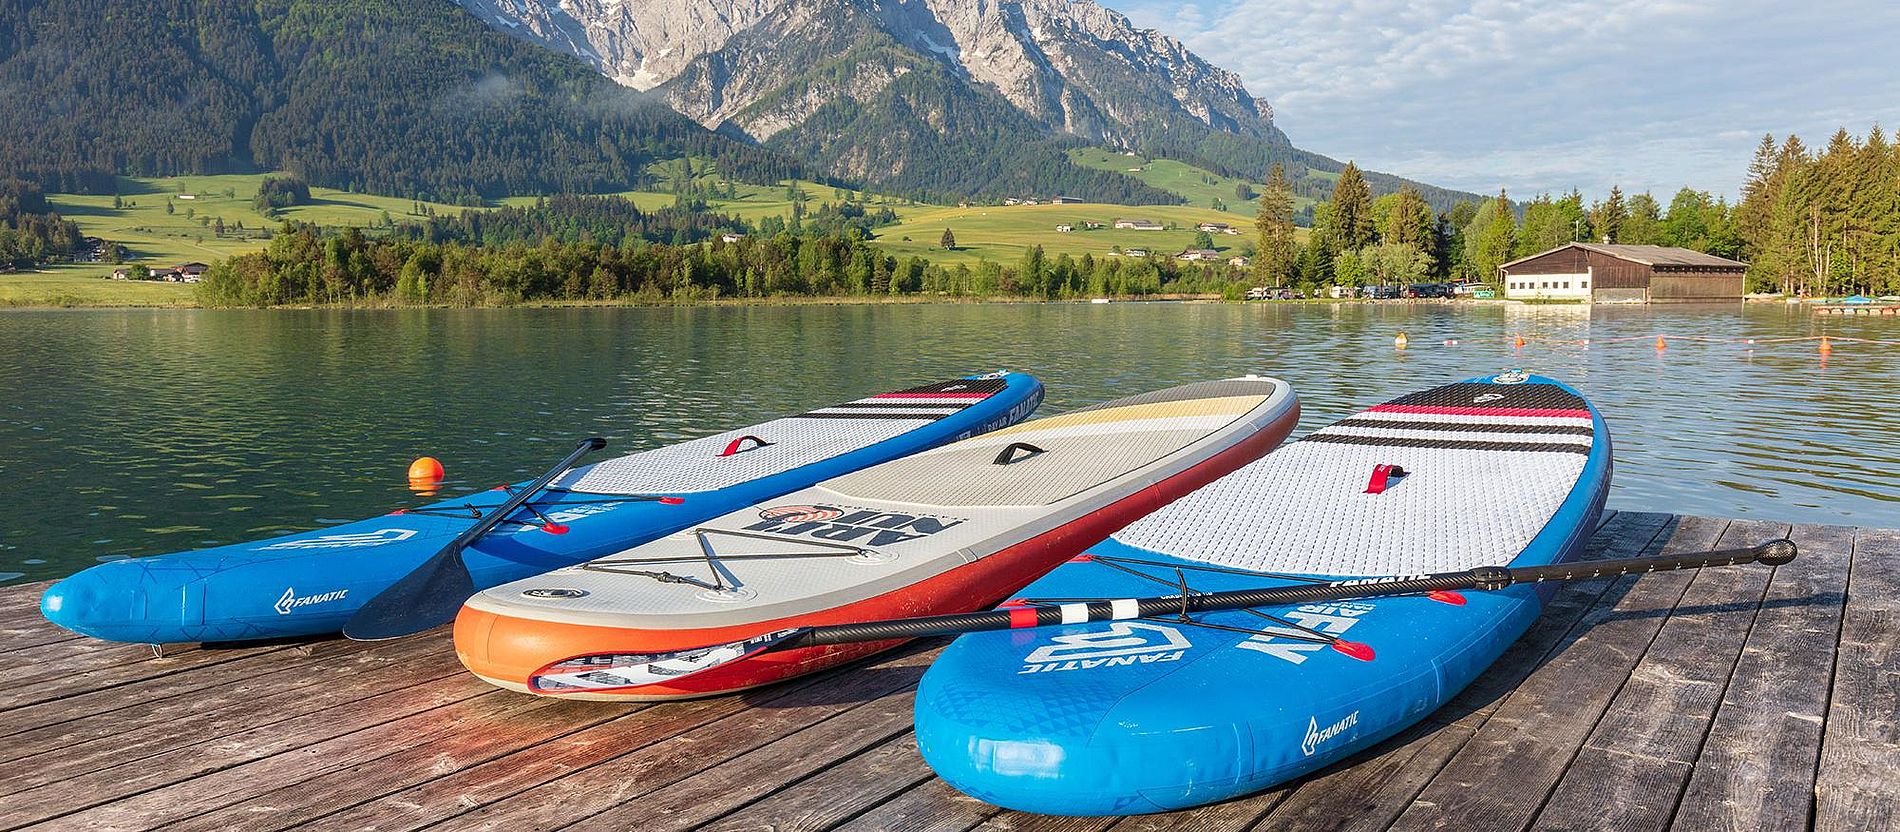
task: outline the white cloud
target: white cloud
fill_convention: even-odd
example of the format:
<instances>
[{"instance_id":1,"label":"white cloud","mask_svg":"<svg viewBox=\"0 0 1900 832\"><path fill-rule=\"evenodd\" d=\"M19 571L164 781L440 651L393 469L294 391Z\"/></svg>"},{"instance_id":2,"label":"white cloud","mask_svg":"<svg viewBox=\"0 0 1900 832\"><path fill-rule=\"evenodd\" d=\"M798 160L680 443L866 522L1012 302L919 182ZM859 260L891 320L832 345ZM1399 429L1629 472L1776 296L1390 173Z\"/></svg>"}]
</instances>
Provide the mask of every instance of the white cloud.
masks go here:
<instances>
[{"instance_id":1,"label":"white cloud","mask_svg":"<svg viewBox=\"0 0 1900 832\"><path fill-rule=\"evenodd\" d=\"M1140 24L1174 34L1207 59L1242 75L1252 92L1273 104L1279 125L1302 147L1443 185L1488 193L1503 185L1519 196L1578 187L1595 196L1619 182L1626 191L1652 190L1664 196L1685 185L1733 196L1760 134L1795 132L1817 145L1841 125L1859 134L1876 121L1900 126L1900 5L1889 0L1822 0L1808 5L1752 0L1701 3L1679 0L1203 0L1185 5L1148 0L1106 0Z\"/></svg>"}]
</instances>

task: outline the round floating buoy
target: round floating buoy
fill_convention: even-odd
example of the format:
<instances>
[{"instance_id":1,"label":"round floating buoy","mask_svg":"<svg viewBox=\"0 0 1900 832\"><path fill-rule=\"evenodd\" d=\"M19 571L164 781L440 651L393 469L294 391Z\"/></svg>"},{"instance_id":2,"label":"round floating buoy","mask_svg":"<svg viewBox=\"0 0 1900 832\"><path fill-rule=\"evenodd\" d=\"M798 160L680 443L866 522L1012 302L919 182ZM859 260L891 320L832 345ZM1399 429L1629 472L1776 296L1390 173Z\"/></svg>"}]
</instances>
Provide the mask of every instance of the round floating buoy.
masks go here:
<instances>
[{"instance_id":1,"label":"round floating buoy","mask_svg":"<svg viewBox=\"0 0 1900 832\"><path fill-rule=\"evenodd\" d=\"M1459 342L1455 339L1447 339L1442 343L1447 346L1453 346L1458 345Z\"/></svg>"},{"instance_id":2,"label":"round floating buoy","mask_svg":"<svg viewBox=\"0 0 1900 832\"><path fill-rule=\"evenodd\" d=\"M1831 345L1828 336L1821 336L1819 347L1819 352L1823 354L1831 353Z\"/></svg>"},{"instance_id":3,"label":"round floating buoy","mask_svg":"<svg viewBox=\"0 0 1900 832\"><path fill-rule=\"evenodd\" d=\"M1408 343L1408 335L1403 331L1399 331L1394 339L1394 345L1396 349L1402 350L1406 348Z\"/></svg>"},{"instance_id":4,"label":"round floating buoy","mask_svg":"<svg viewBox=\"0 0 1900 832\"><path fill-rule=\"evenodd\" d=\"M1666 343L1663 335L1656 336L1654 347L1659 351L1666 349Z\"/></svg>"},{"instance_id":5,"label":"round floating buoy","mask_svg":"<svg viewBox=\"0 0 1900 832\"><path fill-rule=\"evenodd\" d=\"M1526 345L1526 339L1521 335L1517 335L1514 341L1514 348L1521 349Z\"/></svg>"},{"instance_id":6,"label":"round floating buoy","mask_svg":"<svg viewBox=\"0 0 1900 832\"><path fill-rule=\"evenodd\" d=\"M408 479L413 483L436 483L445 478L445 469L441 462L433 457L425 456L415 459L408 468Z\"/></svg>"}]
</instances>

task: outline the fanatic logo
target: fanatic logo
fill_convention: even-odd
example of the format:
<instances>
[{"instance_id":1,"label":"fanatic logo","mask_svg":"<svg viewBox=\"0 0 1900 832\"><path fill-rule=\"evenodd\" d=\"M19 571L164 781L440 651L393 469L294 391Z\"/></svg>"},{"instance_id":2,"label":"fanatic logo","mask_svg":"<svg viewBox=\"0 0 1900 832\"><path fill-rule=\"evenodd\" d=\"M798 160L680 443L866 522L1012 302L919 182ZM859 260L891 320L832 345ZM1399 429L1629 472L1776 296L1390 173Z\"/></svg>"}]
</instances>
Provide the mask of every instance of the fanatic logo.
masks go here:
<instances>
[{"instance_id":1,"label":"fanatic logo","mask_svg":"<svg viewBox=\"0 0 1900 832\"><path fill-rule=\"evenodd\" d=\"M373 547L406 540L415 536L418 532L408 529L384 529L371 532L324 535L319 537L288 540L262 547L260 551L351 548Z\"/></svg>"},{"instance_id":2,"label":"fanatic logo","mask_svg":"<svg viewBox=\"0 0 1900 832\"><path fill-rule=\"evenodd\" d=\"M348 590L336 590L313 595L300 597L296 596L294 588L288 588L273 607L281 615L287 615L297 609L308 606L343 600L347 594Z\"/></svg>"},{"instance_id":3,"label":"fanatic logo","mask_svg":"<svg viewBox=\"0 0 1900 832\"><path fill-rule=\"evenodd\" d=\"M1339 720L1323 728L1318 725L1316 716L1309 718L1309 726L1300 745L1304 755L1309 757L1316 753L1319 745L1333 739L1348 730L1356 726L1360 712L1356 710Z\"/></svg>"},{"instance_id":4,"label":"fanatic logo","mask_svg":"<svg viewBox=\"0 0 1900 832\"><path fill-rule=\"evenodd\" d=\"M1168 626L1139 622L1111 622L1106 630L1053 636L1050 644L1039 647L1025 658L1021 674L1090 669L1150 663L1179 661L1192 645L1177 629Z\"/></svg>"}]
</instances>

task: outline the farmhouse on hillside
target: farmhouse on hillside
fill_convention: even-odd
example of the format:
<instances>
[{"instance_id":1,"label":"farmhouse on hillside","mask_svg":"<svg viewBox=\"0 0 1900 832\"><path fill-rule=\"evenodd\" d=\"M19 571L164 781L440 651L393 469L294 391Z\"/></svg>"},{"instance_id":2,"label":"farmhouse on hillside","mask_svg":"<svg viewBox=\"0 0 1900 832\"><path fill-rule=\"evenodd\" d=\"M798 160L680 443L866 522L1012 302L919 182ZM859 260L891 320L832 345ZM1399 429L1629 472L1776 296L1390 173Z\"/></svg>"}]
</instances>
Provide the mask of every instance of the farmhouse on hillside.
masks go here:
<instances>
[{"instance_id":1,"label":"farmhouse on hillside","mask_svg":"<svg viewBox=\"0 0 1900 832\"><path fill-rule=\"evenodd\" d=\"M1187 261L1213 261L1219 259L1219 252L1212 249L1191 249L1183 250L1177 257L1178 260Z\"/></svg>"},{"instance_id":2,"label":"farmhouse on hillside","mask_svg":"<svg viewBox=\"0 0 1900 832\"><path fill-rule=\"evenodd\" d=\"M1117 218L1114 222L1114 228L1121 229L1152 231L1164 230L1164 226L1160 223L1149 219L1133 219Z\"/></svg>"},{"instance_id":3,"label":"farmhouse on hillside","mask_svg":"<svg viewBox=\"0 0 1900 832\"><path fill-rule=\"evenodd\" d=\"M1643 245L1619 245L1575 242L1501 265L1499 277L1508 299L1573 299L1595 303L1695 302L1740 300L1743 295L1744 277L1748 264L1684 248Z\"/></svg>"}]
</instances>

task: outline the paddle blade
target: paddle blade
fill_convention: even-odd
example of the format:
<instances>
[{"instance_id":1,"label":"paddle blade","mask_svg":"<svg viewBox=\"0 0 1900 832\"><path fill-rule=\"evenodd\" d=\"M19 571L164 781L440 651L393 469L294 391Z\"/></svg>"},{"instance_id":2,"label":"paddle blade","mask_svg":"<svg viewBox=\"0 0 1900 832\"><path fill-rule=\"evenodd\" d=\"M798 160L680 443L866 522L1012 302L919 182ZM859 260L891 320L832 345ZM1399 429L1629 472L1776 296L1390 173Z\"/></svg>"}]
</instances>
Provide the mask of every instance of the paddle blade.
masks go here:
<instances>
[{"instance_id":1,"label":"paddle blade","mask_svg":"<svg viewBox=\"0 0 1900 832\"><path fill-rule=\"evenodd\" d=\"M771 650L789 646L788 641L806 632L802 627L768 633L742 641L659 654L606 653L574 657L545 667L529 678L529 688L534 693L558 695L586 693L595 694L626 690L661 683L676 682L684 678L738 662Z\"/></svg>"},{"instance_id":2,"label":"paddle blade","mask_svg":"<svg viewBox=\"0 0 1900 832\"><path fill-rule=\"evenodd\" d=\"M472 577L463 562L461 547L451 545L374 597L354 614L344 627L344 634L350 639L364 641L393 639L430 629L453 621L463 604L475 591Z\"/></svg>"}]
</instances>

